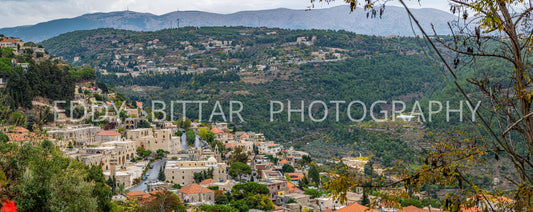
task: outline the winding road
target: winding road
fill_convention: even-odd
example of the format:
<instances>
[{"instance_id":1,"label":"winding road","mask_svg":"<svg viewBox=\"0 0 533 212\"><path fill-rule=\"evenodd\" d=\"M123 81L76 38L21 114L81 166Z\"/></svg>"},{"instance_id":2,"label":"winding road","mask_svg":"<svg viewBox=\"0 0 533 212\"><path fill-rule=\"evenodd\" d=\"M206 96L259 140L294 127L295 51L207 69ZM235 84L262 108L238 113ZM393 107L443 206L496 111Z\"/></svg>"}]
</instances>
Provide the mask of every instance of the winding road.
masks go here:
<instances>
[{"instance_id":1,"label":"winding road","mask_svg":"<svg viewBox=\"0 0 533 212\"><path fill-rule=\"evenodd\" d=\"M128 190L131 191L138 191L147 192L147 182L155 182L159 181L158 178L159 171L161 167L165 164L167 159L165 157L164 159L156 161L155 161L150 165L154 166L146 172L147 177L146 180L142 180L138 185Z\"/></svg>"}]
</instances>

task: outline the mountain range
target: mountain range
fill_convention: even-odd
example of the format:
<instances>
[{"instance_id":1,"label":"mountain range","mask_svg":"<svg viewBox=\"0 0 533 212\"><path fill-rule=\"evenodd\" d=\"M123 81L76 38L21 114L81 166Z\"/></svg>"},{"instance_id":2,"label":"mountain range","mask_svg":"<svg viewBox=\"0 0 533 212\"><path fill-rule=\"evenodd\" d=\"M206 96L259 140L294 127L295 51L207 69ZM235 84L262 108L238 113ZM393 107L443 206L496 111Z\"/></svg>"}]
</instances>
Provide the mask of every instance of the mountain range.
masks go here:
<instances>
[{"instance_id":1,"label":"mountain range","mask_svg":"<svg viewBox=\"0 0 533 212\"><path fill-rule=\"evenodd\" d=\"M4 28L0 29L0 34L13 37L17 37L27 41L39 42L67 32L100 28L110 28L140 31L151 31L177 27L179 18L179 26L242 26L257 27L261 26L291 29L326 29L351 31L359 34L376 35L381 35L385 36L394 34L403 35L414 35L406 12L402 7L388 6L381 18L367 18L366 12L360 9L350 13L348 6L338 6L325 9L299 10L287 9L283 8L267 10L245 11L229 14L220 14L197 11L178 11L160 15L128 11L124 11L104 13L92 13L73 18L59 19L32 25ZM430 29L432 22L438 34L448 34L448 27L447 22L455 19L455 15L436 9L412 9L413 13L425 28Z\"/></svg>"}]
</instances>

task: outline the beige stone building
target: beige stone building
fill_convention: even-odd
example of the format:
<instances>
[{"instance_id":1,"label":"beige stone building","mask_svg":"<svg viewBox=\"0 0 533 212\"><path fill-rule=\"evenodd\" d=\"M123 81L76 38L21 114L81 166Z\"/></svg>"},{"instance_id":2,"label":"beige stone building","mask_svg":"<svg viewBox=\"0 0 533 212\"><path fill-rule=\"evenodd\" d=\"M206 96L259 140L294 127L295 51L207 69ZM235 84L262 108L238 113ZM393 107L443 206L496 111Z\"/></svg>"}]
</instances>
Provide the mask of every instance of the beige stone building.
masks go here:
<instances>
[{"instance_id":1,"label":"beige stone building","mask_svg":"<svg viewBox=\"0 0 533 212\"><path fill-rule=\"evenodd\" d=\"M227 170L226 171L227 165L224 163L218 163L214 157L210 157L209 159L202 161L168 161L165 168L165 175L167 180L175 184L185 185L189 185L194 183L194 173L201 172L205 170L207 171L211 169L213 170L213 180L216 182L223 182L228 179Z\"/></svg>"},{"instance_id":2,"label":"beige stone building","mask_svg":"<svg viewBox=\"0 0 533 212\"><path fill-rule=\"evenodd\" d=\"M106 171L110 170L112 161L115 160L117 167L121 167L125 165L135 156L137 147L135 142L131 141L113 141L111 142L104 142L101 146L81 149L74 153L70 155L72 158L76 158L80 161L87 165L101 165L103 170Z\"/></svg>"},{"instance_id":3,"label":"beige stone building","mask_svg":"<svg viewBox=\"0 0 533 212\"><path fill-rule=\"evenodd\" d=\"M265 182L259 182L259 183L267 186L270 192L270 194L269 196L272 200L276 200L277 196L288 194L289 190L288 185L287 187L287 182L282 180L273 180L275 181Z\"/></svg>"},{"instance_id":4,"label":"beige stone building","mask_svg":"<svg viewBox=\"0 0 533 212\"><path fill-rule=\"evenodd\" d=\"M96 134L95 138L96 144L100 144L104 142L115 141L120 141L121 138L121 134L115 131L109 130L105 130L107 131L101 131Z\"/></svg>"},{"instance_id":5,"label":"beige stone building","mask_svg":"<svg viewBox=\"0 0 533 212\"><path fill-rule=\"evenodd\" d=\"M191 185L184 187L183 188L178 190L178 196L182 199L184 203L196 205L197 204L213 204L215 199L214 195L214 191L196 184L191 184Z\"/></svg>"},{"instance_id":6,"label":"beige stone building","mask_svg":"<svg viewBox=\"0 0 533 212\"><path fill-rule=\"evenodd\" d=\"M138 146L140 146L147 150L156 151L159 149L162 149L168 151L172 154L174 154L181 150L181 143L179 137L173 136L172 129L166 129L154 130L150 128L139 128L141 129L128 130L126 134L126 138L133 141L136 141Z\"/></svg>"},{"instance_id":7,"label":"beige stone building","mask_svg":"<svg viewBox=\"0 0 533 212\"><path fill-rule=\"evenodd\" d=\"M67 147L70 142L74 145L98 145L95 135L103 130L99 127L88 125L74 125L72 126L66 126L62 128L51 128L47 129L47 134L49 139L61 147Z\"/></svg>"}]
</instances>

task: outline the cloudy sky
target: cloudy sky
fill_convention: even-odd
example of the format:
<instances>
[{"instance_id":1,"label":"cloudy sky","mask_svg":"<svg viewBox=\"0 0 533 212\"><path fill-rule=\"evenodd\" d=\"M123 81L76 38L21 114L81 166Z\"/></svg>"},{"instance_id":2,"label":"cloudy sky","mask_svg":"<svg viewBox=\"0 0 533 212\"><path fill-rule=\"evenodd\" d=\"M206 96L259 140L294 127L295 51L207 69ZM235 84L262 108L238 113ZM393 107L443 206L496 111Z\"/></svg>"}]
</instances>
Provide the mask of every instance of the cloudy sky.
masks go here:
<instances>
[{"instance_id":1,"label":"cloudy sky","mask_svg":"<svg viewBox=\"0 0 533 212\"><path fill-rule=\"evenodd\" d=\"M0 0L1 5L0 10L0 28L24 25L29 25L60 18L69 18L79 16L88 13L130 10L140 12L147 12L159 15L178 10L182 11L189 10L196 10L219 13L231 13L246 10L255 10L281 8L304 9L310 6L310 0ZM447 0L423 0L420 6L416 0L410 0L410 6L414 8L435 8L447 11L449 7L448 6ZM316 3L314 8L321 8L342 5L343 0L338 0L329 4L325 3Z\"/></svg>"}]
</instances>

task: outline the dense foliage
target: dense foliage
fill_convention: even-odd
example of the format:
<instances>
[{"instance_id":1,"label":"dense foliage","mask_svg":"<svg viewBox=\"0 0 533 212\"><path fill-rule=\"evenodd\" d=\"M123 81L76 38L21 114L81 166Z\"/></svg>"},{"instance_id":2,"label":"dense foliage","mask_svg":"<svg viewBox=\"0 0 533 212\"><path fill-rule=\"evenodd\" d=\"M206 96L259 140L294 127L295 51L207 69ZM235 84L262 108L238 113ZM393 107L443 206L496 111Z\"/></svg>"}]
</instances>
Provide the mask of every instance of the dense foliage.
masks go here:
<instances>
[{"instance_id":1,"label":"dense foliage","mask_svg":"<svg viewBox=\"0 0 533 212\"><path fill-rule=\"evenodd\" d=\"M104 182L104 178L101 167L96 166L92 167L85 166L80 162L63 157L59 150L49 141L45 140L39 145L24 144L20 146L12 143L4 143L0 144L0 150L2 159L0 163L0 173L6 177L2 179L3 184L2 194L7 197L15 201L19 210L24 211L82 211L87 210L94 211L98 210L103 211L109 211L111 208L111 191Z\"/></svg>"}]
</instances>

